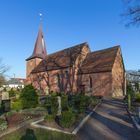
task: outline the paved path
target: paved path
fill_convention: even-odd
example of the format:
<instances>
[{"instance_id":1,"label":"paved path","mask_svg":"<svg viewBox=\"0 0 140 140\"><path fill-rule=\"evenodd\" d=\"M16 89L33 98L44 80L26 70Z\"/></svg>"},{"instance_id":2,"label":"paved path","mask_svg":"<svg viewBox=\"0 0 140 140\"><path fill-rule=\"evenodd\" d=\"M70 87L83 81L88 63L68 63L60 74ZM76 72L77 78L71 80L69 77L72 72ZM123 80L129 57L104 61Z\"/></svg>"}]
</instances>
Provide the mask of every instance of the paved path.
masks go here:
<instances>
[{"instance_id":1,"label":"paved path","mask_svg":"<svg viewBox=\"0 0 140 140\"><path fill-rule=\"evenodd\" d=\"M121 100L117 99L114 100L108 99L104 100L103 101L103 102L96 111L82 128L81 128L76 137L76 140L140 140L140 131L136 130L136 129L133 125L131 120L128 115L123 102Z\"/></svg>"}]
</instances>

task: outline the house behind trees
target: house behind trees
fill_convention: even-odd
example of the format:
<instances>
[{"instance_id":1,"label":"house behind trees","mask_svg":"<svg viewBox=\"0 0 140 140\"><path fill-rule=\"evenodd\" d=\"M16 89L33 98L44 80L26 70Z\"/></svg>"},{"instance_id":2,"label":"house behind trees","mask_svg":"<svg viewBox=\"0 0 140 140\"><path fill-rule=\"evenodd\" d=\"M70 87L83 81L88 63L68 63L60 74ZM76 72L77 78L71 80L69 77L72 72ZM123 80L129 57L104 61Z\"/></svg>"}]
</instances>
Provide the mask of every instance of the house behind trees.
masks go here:
<instances>
[{"instance_id":1,"label":"house behind trees","mask_svg":"<svg viewBox=\"0 0 140 140\"><path fill-rule=\"evenodd\" d=\"M116 46L102 50L96 51L91 52L88 43L83 43L51 54L47 54L46 47L42 30L41 24L40 26L38 34L33 53L30 57L26 59L26 79L27 83L32 83L34 87L40 90L45 93L50 93L51 91L69 93L84 93L88 95L105 96L124 96L125 78L125 70L121 51L120 46Z\"/></svg>"}]
</instances>

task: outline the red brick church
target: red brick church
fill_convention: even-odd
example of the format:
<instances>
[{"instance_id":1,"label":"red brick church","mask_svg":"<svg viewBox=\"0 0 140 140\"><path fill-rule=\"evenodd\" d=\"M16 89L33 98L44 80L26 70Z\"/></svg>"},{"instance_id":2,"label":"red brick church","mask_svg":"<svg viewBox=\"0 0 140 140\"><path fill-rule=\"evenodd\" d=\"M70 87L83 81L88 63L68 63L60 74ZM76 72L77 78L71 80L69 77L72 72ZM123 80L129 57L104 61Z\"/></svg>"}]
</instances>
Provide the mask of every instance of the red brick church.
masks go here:
<instances>
[{"instance_id":1,"label":"red brick church","mask_svg":"<svg viewBox=\"0 0 140 140\"><path fill-rule=\"evenodd\" d=\"M40 25L38 34L32 55L26 59L27 64L26 65L26 76L28 83L32 83L34 87L38 89L47 94L51 92L51 91L69 93L84 93L88 95L111 96L120 96L124 95L125 79L125 70L121 51L120 46L116 46L109 48L97 51L91 51L88 43L82 43L65 49L51 54L47 54L46 47L42 30L42 25Z\"/></svg>"}]
</instances>

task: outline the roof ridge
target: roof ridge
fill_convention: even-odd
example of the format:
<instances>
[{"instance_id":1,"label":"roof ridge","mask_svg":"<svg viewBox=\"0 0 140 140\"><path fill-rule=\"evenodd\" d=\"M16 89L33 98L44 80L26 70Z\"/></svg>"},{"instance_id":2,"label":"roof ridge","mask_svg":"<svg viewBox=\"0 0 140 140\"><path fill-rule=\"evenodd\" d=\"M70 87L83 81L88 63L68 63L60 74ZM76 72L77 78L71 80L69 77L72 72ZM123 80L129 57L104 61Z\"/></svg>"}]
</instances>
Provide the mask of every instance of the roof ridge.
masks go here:
<instances>
[{"instance_id":1,"label":"roof ridge","mask_svg":"<svg viewBox=\"0 0 140 140\"><path fill-rule=\"evenodd\" d=\"M99 50L91 52L90 54L93 53L98 53L110 50L117 48L119 49L120 47L120 45L116 45L116 46L111 47Z\"/></svg>"},{"instance_id":2,"label":"roof ridge","mask_svg":"<svg viewBox=\"0 0 140 140\"><path fill-rule=\"evenodd\" d=\"M83 47L83 45L88 45L88 43L87 42L83 42L83 43L78 44L71 47L66 48L61 50L59 50L53 53L47 55L46 57L48 57L57 53L63 52L63 51L67 50L78 47Z\"/></svg>"}]
</instances>

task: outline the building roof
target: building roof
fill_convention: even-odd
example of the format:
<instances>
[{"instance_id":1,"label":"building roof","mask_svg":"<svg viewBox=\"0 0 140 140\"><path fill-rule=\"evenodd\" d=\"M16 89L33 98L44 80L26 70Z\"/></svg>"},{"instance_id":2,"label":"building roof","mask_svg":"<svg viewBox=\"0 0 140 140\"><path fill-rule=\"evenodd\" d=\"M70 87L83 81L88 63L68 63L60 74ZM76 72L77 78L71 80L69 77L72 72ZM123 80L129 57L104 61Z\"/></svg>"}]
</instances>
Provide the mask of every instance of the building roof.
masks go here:
<instances>
[{"instance_id":1,"label":"building roof","mask_svg":"<svg viewBox=\"0 0 140 140\"><path fill-rule=\"evenodd\" d=\"M59 69L66 68L73 65L73 64L78 56L81 52L83 47L85 46L89 46L88 45L85 41L85 43L79 44L75 46L68 48L46 56L46 58L40 62L40 64L31 72L33 73L42 72L46 71Z\"/></svg>"},{"instance_id":2,"label":"building roof","mask_svg":"<svg viewBox=\"0 0 140 140\"><path fill-rule=\"evenodd\" d=\"M114 46L116 47L108 48L106 49L93 52L92 52L88 54L87 55L85 59L82 64L80 71L79 69L79 74L86 74L91 73L106 72L111 71L116 57L118 50L121 47L119 46Z\"/></svg>"},{"instance_id":3,"label":"building roof","mask_svg":"<svg viewBox=\"0 0 140 140\"><path fill-rule=\"evenodd\" d=\"M6 84L9 85L23 85L25 81L25 79L21 78L12 78L8 81L7 82Z\"/></svg>"},{"instance_id":4,"label":"building roof","mask_svg":"<svg viewBox=\"0 0 140 140\"><path fill-rule=\"evenodd\" d=\"M46 47L43 34L42 29L42 24L40 24L40 26L38 34L34 48L34 50L31 56L25 60L27 61L34 58L39 58L44 59L45 58L47 54L46 49Z\"/></svg>"}]
</instances>

